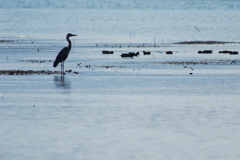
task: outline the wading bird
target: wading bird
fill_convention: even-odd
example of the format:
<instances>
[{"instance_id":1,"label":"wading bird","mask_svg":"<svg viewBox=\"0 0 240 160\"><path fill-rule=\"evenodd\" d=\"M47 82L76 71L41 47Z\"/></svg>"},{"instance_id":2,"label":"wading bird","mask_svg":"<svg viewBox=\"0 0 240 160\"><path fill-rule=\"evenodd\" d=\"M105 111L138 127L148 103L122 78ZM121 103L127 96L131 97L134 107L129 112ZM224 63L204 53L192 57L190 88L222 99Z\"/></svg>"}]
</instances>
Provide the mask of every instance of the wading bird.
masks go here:
<instances>
[{"instance_id":1,"label":"wading bird","mask_svg":"<svg viewBox=\"0 0 240 160\"><path fill-rule=\"evenodd\" d=\"M53 64L53 67L57 67L58 64L61 63L61 74L64 74L64 62L67 58L71 49L71 42L69 38L73 36L77 36L78 35L74 34L69 33L68 35L67 33L66 40L67 40L69 44L68 47L64 47L58 54Z\"/></svg>"}]
</instances>

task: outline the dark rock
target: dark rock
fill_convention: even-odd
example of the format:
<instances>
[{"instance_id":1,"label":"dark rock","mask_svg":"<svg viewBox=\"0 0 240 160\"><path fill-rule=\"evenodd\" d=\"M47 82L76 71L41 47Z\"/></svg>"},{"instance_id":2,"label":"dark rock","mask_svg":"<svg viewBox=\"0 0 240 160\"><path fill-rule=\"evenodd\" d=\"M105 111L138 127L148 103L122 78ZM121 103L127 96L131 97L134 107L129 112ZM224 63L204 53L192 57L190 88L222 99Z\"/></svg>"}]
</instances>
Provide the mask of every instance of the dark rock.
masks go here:
<instances>
[{"instance_id":1,"label":"dark rock","mask_svg":"<svg viewBox=\"0 0 240 160\"><path fill-rule=\"evenodd\" d=\"M226 50L222 50L224 51L219 51L219 53L223 53L228 54L232 51Z\"/></svg>"},{"instance_id":2,"label":"dark rock","mask_svg":"<svg viewBox=\"0 0 240 160\"><path fill-rule=\"evenodd\" d=\"M228 54L233 55L237 55L239 53L236 51L232 51Z\"/></svg>"},{"instance_id":3,"label":"dark rock","mask_svg":"<svg viewBox=\"0 0 240 160\"><path fill-rule=\"evenodd\" d=\"M103 50L102 53L105 54L113 54L115 52L111 51Z\"/></svg>"},{"instance_id":4,"label":"dark rock","mask_svg":"<svg viewBox=\"0 0 240 160\"><path fill-rule=\"evenodd\" d=\"M68 70L66 70L67 73L71 73L72 71L72 69Z\"/></svg>"},{"instance_id":5,"label":"dark rock","mask_svg":"<svg viewBox=\"0 0 240 160\"><path fill-rule=\"evenodd\" d=\"M219 51L219 53L221 53L233 55L237 55L238 53L238 51L234 51L224 50L223 51Z\"/></svg>"},{"instance_id":6,"label":"dark rock","mask_svg":"<svg viewBox=\"0 0 240 160\"><path fill-rule=\"evenodd\" d=\"M127 53L122 53L121 57L132 57L140 55L139 52L133 53L135 52L131 52Z\"/></svg>"},{"instance_id":7,"label":"dark rock","mask_svg":"<svg viewBox=\"0 0 240 160\"><path fill-rule=\"evenodd\" d=\"M143 51L143 54L146 55L150 55L152 53L149 51Z\"/></svg>"},{"instance_id":8,"label":"dark rock","mask_svg":"<svg viewBox=\"0 0 240 160\"><path fill-rule=\"evenodd\" d=\"M126 53L121 53L123 54L119 56L123 57L132 57L130 54Z\"/></svg>"},{"instance_id":9,"label":"dark rock","mask_svg":"<svg viewBox=\"0 0 240 160\"><path fill-rule=\"evenodd\" d=\"M212 52L212 50L205 50L201 51L198 51L199 54L211 54Z\"/></svg>"},{"instance_id":10,"label":"dark rock","mask_svg":"<svg viewBox=\"0 0 240 160\"><path fill-rule=\"evenodd\" d=\"M171 51L166 51L166 54L173 54L173 52Z\"/></svg>"}]
</instances>

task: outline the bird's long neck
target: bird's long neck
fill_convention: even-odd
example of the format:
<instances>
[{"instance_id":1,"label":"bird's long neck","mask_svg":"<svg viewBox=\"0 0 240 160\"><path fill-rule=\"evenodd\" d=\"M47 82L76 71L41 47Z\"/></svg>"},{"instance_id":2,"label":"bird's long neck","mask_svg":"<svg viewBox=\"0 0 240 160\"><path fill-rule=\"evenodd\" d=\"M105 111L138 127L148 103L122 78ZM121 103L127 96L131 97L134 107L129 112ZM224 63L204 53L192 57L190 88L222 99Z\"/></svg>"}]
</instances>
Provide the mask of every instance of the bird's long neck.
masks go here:
<instances>
[{"instance_id":1,"label":"bird's long neck","mask_svg":"<svg viewBox=\"0 0 240 160\"><path fill-rule=\"evenodd\" d=\"M69 44L68 47L69 52L71 49L71 42L68 36L67 39L67 40Z\"/></svg>"}]
</instances>

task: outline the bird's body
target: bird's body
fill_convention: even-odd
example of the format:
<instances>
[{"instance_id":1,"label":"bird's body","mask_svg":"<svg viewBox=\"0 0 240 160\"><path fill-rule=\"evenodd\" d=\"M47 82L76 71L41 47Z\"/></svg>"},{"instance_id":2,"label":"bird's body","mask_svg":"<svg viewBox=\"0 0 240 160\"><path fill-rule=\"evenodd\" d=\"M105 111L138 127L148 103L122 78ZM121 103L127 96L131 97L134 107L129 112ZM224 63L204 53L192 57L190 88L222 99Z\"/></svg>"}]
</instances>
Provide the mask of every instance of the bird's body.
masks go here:
<instances>
[{"instance_id":1,"label":"bird's body","mask_svg":"<svg viewBox=\"0 0 240 160\"><path fill-rule=\"evenodd\" d=\"M54 62L53 67L57 67L58 64L65 61L67 58L69 54L70 50L69 51L68 47L64 47L59 53L57 56L55 61Z\"/></svg>"},{"instance_id":2,"label":"bird's body","mask_svg":"<svg viewBox=\"0 0 240 160\"><path fill-rule=\"evenodd\" d=\"M69 44L68 47L64 47L58 54L53 64L53 67L57 67L58 64L61 63L61 71L63 74L64 70L64 62L67 58L71 49L71 42L69 38L73 36L77 36L77 35L69 33L68 35L67 33L66 40L67 40Z\"/></svg>"}]
</instances>

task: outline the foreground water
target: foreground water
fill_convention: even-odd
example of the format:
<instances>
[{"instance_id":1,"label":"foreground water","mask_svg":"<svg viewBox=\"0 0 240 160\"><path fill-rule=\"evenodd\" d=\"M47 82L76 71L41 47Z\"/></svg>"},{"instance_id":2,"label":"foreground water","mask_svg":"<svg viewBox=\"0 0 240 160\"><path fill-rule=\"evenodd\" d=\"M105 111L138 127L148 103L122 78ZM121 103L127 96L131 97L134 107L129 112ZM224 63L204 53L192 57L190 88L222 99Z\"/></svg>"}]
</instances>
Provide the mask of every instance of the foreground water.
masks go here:
<instances>
[{"instance_id":1,"label":"foreground water","mask_svg":"<svg viewBox=\"0 0 240 160\"><path fill-rule=\"evenodd\" d=\"M80 36L72 38L73 45L72 50L65 64L65 69L73 72L65 74L64 79L58 74L0 75L0 159L8 160L13 159L25 160L32 159L40 160L45 159L63 160L67 159L102 160L111 159L144 160L169 159L188 160L197 159L202 160L221 159L236 160L240 158L240 111L239 107L240 81L240 66L239 55L219 54L218 52L224 50L239 51L240 43L201 45L185 45L175 44L171 42L203 40L230 41L239 42L239 15L240 1L191 1L187 0L151 1L147 0L87 1L25 1L13 0L0 3L0 31L1 35L0 40L8 40L0 43L0 71L7 70L60 71L60 66L53 68L52 64L58 52L66 45L65 35L70 32ZM140 52L140 56L133 58L121 58L120 54L130 52ZM214 54L197 54L198 50L212 49ZM115 54L103 55L101 50L113 50ZM151 51L151 55L143 55L143 50ZM164 53L169 50L173 51L172 56Z\"/></svg>"},{"instance_id":2,"label":"foreground water","mask_svg":"<svg viewBox=\"0 0 240 160\"><path fill-rule=\"evenodd\" d=\"M163 44L159 47L128 47L129 44L118 44L117 48L115 44L88 44L78 43L75 39L71 54L64 65L67 70L72 69L80 74L67 73L62 80L60 75L1 75L0 84L0 111L0 124L1 128L0 137L0 159L185 159L239 159L240 127L240 122L239 96L240 90L239 55L218 54L218 51L227 49L236 50L240 44L208 45L191 45ZM53 60L62 46L66 45L64 40L56 40L51 43L47 40L38 40L31 39L15 42L1 43L1 69L30 70L60 70L60 66L53 68L52 62L34 63L28 60ZM171 65L160 62L174 62L189 61L207 61L209 64ZM121 58L120 54L128 51L140 51L140 56L135 58ZM197 50L212 49L214 54L197 54ZM100 52L104 49L113 50L115 54L109 55L104 55ZM161 52L172 49L174 55L167 55ZM152 55L144 56L141 51L150 50Z\"/></svg>"}]
</instances>

